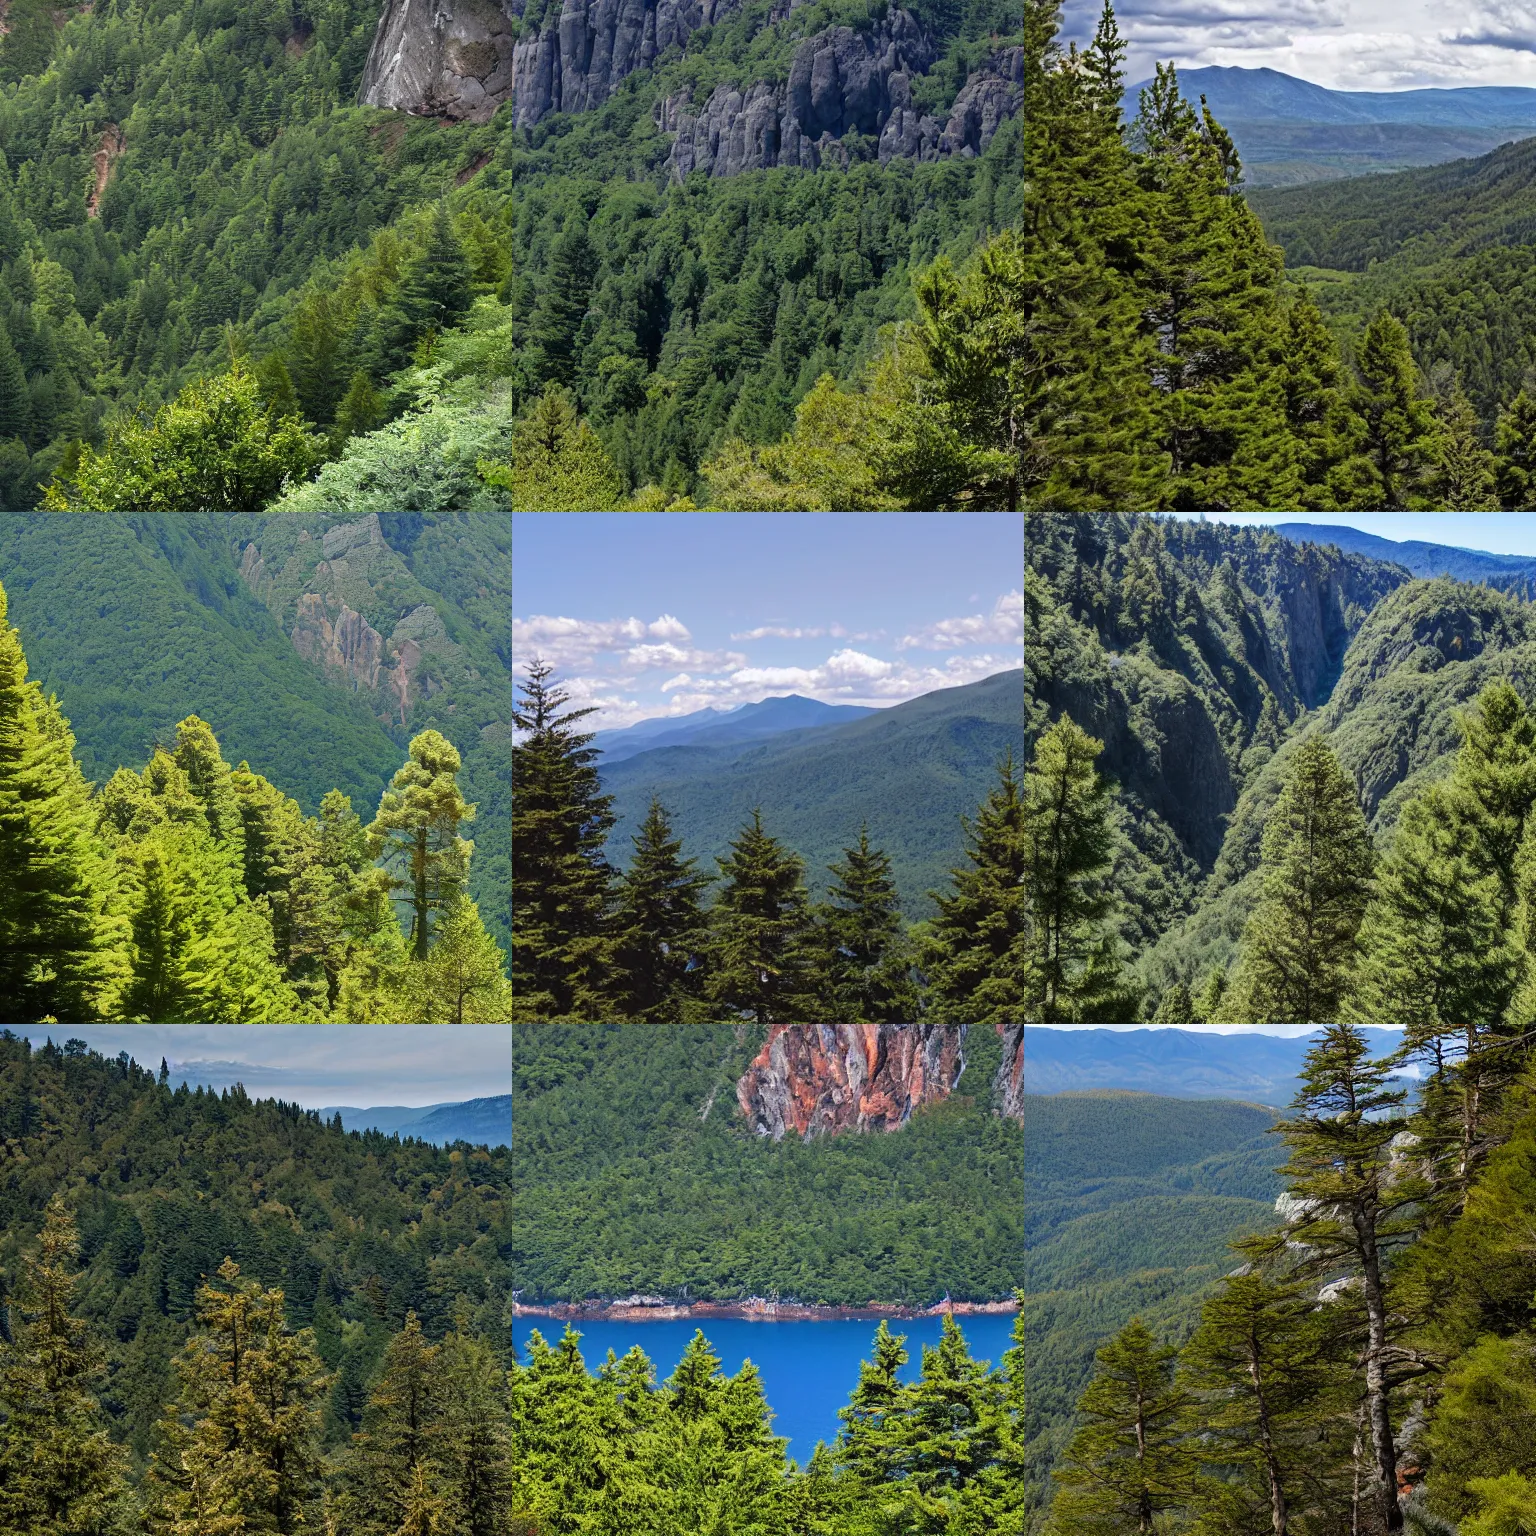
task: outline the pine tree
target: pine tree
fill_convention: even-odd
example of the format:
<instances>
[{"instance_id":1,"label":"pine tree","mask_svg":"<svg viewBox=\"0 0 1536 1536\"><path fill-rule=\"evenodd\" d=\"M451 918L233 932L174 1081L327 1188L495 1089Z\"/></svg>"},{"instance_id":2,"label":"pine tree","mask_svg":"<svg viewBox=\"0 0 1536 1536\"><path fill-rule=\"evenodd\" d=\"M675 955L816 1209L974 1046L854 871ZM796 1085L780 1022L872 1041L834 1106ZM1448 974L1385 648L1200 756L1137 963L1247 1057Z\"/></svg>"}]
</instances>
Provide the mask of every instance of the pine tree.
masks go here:
<instances>
[{"instance_id":1,"label":"pine tree","mask_svg":"<svg viewBox=\"0 0 1536 1536\"><path fill-rule=\"evenodd\" d=\"M282 354L272 351L262 358L254 370L261 398L274 418L297 417L301 414L299 402L290 372Z\"/></svg>"},{"instance_id":2,"label":"pine tree","mask_svg":"<svg viewBox=\"0 0 1536 1536\"><path fill-rule=\"evenodd\" d=\"M1386 1070L1370 1061L1366 1038L1350 1024L1333 1024L1316 1039L1303 1065L1302 1087L1292 1106L1298 1113L1281 1126L1292 1156L1283 1170L1289 1197L1284 1226L1267 1240L1269 1250L1295 1256L1298 1276L1335 1278L1342 1274L1358 1283L1364 1315L1365 1410L1373 1479L1367 1498L1387 1532L1404 1528L1398 1497L1397 1451L1391 1416L1389 1365L1404 1320L1388 1305L1387 1264L1390 1251L1412 1237L1415 1229L1413 1210L1426 1193L1422 1182L1394 1152L1394 1143L1404 1126L1398 1115L1407 1093L1386 1088Z\"/></svg>"},{"instance_id":3,"label":"pine tree","mask_svg":"<svg viewBox=\"0 0 1536 1536\"><path fill-rule=\"evenodd\" d=\"M622 494L621 479L600 438L579 415L576 402L563 387L551 381L525 418L513 428L509 465L482 461L478 468L486 483L509 490L513 511L587 511L616 509Z\"/></svg>"},{"instance_id":4,"label":"pine tree","mask_svg":"<svg viewBox=\"0 0 1536 1536\"><path fill-rule=\"evenodd\" d=\"M1473 708L1460 719L1464 739L1448 785L1450 809L1463 829L1468 854L1479 871L1497 874L1508 909L1515 902L1515 863L1529 813L1536 804L1536 718L1508 680L1501 679L1482 689Z\"/></svg>"},{"instance_id":5,"label":"pine tree","mask_svg":"<svg viewBox=\"0 0 1536 1536\"><path fill-rule=\"evenodd\" d=\"M26 439L31 426L31 402L25 372L6 325L0 320L0 439L11 438Z\"/></svg>"},{"instance_id":6,"label":"pine tree","mask_svg":"<svg viewBox=\"0 0 1536 1536\"><path fill-rule=\"evenodd\" d=\"M683 858L681 838L674 838L667 813L654 797L639 832L632 839L635 851L629 869L619 878L613 920L613 960L624 996L623 1017L646 1022L680 1022L684 1001L700 995L707 925L698 902L709 880L697 872L693 858Z\"/></svg>"},{"instance_id":7,"label":"pine tree","mask_svg":"<svg viewBox=\"0 0 1536 1536\"><path fill-rule=\"evenodd\" d=\"M50 1199L36 1256L21 1267L19 1289L10 1310L11 1336L0 1352L0 1529L28 1536L111 1536L123 1528L128 1493L126 1453L111 1441L97 1395L105 1383L105 1356L86 1323L73 1315L76 1279L71 1272L81 1249L74 1219L58 1193Z\"/></svg>"},{"instance_id":8,"label":"pine tree","mask_svg":"<svg viewBox=\"0 0 1536 1536\"><path fill-rule=\"evenodd\" d=\"M1209 973L1199 995L1193 1005L1194 1023L1211 1023L1220 1021L1223 1002L1227 988L1226 971L1221 968L1213 968Z\"/></svg>"},{"instance_id":9,"label":"pine tree","mask_svg":"<svg viewBox=\"0 0 1536 1536\"><path fill-rule=\"evenodd\" d=\"M146 1481L147 1525L156 1536L204 1536L211 1532L267 1531L277 1536L299 1536L315 1526L322 1467L318 1444L320 1400L326 1384L310 1335L293 1333L285 1322L283 1293L241 1280L238 1266L226 1257L215 1282L202 1285L197 1296L197 1331L175 1361L180 1391L162 1421Z\"/></svg>"},{"instance_id":10,"label":"pine tree","mask_svg":"<svg viewBox=\"0 0 1536 1536\"><path fill-rule=\"evenodd\" d=\"M469 1335L462 1325L439 1346L440 1384L440 1416L437 1446L442 1484L457 1521L456 1536L504 1536L510 1500L511 1469L506 1375L487 1344Z\"/></svg>"},{"instance_id":11,"label":"pine tree","mask_svg":"<svg viewBox=\"0 0 1536 1536\"><path fill-rule=\"evenodd\" d=\"M974 935L958 953L974 948L959 987L935 977L934 993L951 992L964 1020L979 1016L969 1004L994 964L1005 964L1016 934L1022 931L1025 956L1022 995L1010 1006L1003 996L992 1022L1020 1016L1045 1022L1124 1022L1134 1014L1119 981L1119 968L1107 922L1115 904L1109 882L1114 847L1109 787L1092 766L1103 746L1065 715L1038 738L1021 799L1009 763L982 816L991 822L989 857L981 846L970 855L977 868L968 881L957 879L957 898L976 890L959 915Z\"/></svg>"},{"instance_id":12,"label":"pine tree","mask_svg":"<svg viewBox=\"0 0 1536 1536\"><path fill-rule=\"evenodd\" d=\"M584 221L576 219L550 249L549 278L529 326L529 343L537 358L540 378L568 385L575 377L577 341L588 309L599 266L599 258L587 234Z\"/></svg>"},{"instance_id":13,"label":"pine tree","mask_svg":"<svg viewBox=\"0 0 1536 1536\"><path fill-rule=\"evenodd\" d=\"M110 866L96 839L89 788L74 758L74 737L54 698L44 697L37 682L27 680L27 665L17 631L6 621L7 598L0 587L0 992L8 1018L19 1023L49 1015L64 1022L95 1018L119 967L114 952L122 939L109 907L114 883Z\"/></svg>"},{"instance_id":14,"label":"pine tree","mask_svg":"<svg viewBox=\"0 0 1536 1536\"><path fill-rule=\"evenodd\" d=\"M1495 427L1494 441L1497 458L1497 484L1501 507L1511 510L1536 510L1536 379L1528 378L1514 398L1499 414Z\"/></svg>"},{"instance_id":15,"label":"pine tree","mask_svg":"<svg viewBox=\"0 0 1536 1536\"><path fill-rule=\"evenodd\" d=\"M1406 328L1384 307L1370 322L1357 345L1355 363L1358 382L1350 394L1351 405L1365 423L1364 448L1372 466L1375 481L1373 506L1396 511L1421 504L1421 485L1436 444L1436 425L1432 405L1424 392L1421 377L1413 360Z\"/></svg>"},{"instance_id":16,"label":"pine tree","mask_svg":"<svg viewBox=\"0 0 1536 1536\"><path fill-rule=\"evenodd\" d=\"M1353 785L1321 736L1303 740L1291 760L1282 793L1267 821L1262 841L1261 897L1244 930L1231 1007L1253 1022L1324 1023L1338 1017L1358 960L1358 932L1369 898L1374 855Z\"/></svg>"},{"instance_id":17,"label":"pine tree","mask_svg":"<svg viewBox=\"0 0 1536 1536\"><path fill-rule=\"evenodd\" d=\"M1077 1405L1082 1422L1054 1475L1061 1486L1052 1507L1050 1531L1058 1536L1116 1536L1122 1531L1151 1536L1159 1516L1188 1502L1193 1490L1192 1456L1184 1441L1190 1397L1175 1379L1176 1348L1158 1344L1139 1318L1134 1318L1096 1354L1097 1371Z\"/></svg>"},{"instance_id":18,"label":"pine tree","mask_svg":"<svg viewBox=\"0 0 1536 1536\"><path fill-rule=\"evenodd\" d=\"M858 845L844 848L844 861L828 866L833 878L828 901L819 908L817 994L833 1022L869 1023L911 1022L917 1018L918 997L908 973L910 961L904 941L899 898L887 854L869 845L867 825L861 825Z\"/></svg>"},{"instance_id":19,"label":"pine tree","mask_svg":"<svg viewBox=\"0 0 1536 1536\"><path fill-rule=\"evenodd\" d=\"M373 431L385 421L387 413L384 399L365 370L358 368L353 373L345 392L335 410L335 425L331 437L332 450L339 450L348 438Z\"/></svg>"},{"instance_id":20,"label":"pine tree","mask_svg":"<svg viewBox=\"0 0 1536 1536\"><path fill-rule=\"evenodd\" d=\"M874 1337L873 1360L861 1361L859 1379L847 1406L838 1411L842 1426L836 1444L837 1464L866 1487L881 1487L894 1483L907 1472L908 1456L899 1430L905 1390L900 1374L909 1357L904 1338L891 1335L887 1322L881 1319Z\"/></svg>"},{"instance_id":21,"label":"pine tree","mask_svg":"<svg viewBox=\"0 0 1536 1536\"><path fill-rule=\"evenodd\" d=\"M612 872L602 850L614 820L611 797L602 794L590 734L575 728L593 709L564 710L569 697L549 681L553 669L535 658L522 685L523 700L513 705L513 725L522 735L512 748L512 827L513 869L512 978L515 1003L523 1017L542 1018L565 1016L579 1009L587 1017L601 1016L607 992L607 909Z\"/></svg>"},{"instance_id":22,"label":"pine tree","mask_svg":"<svg viewBox=\"0 0 1536 1536\"><path fill-rule=\"evenodd\" d=\"M1438 434L1433 453L1433 466L1426 489L1428 501L1437 509L1473 512L1499 509L1496 456L1482 444L1476 411L1464 390L1459 373L1452 371L1442 386L1437 406Z\"/></svg>"},{"instance_id":23,"label":"pine tree","mask_svg":"<svg viewBox=\"0 0 1536 1536\"><path fill-rule=\"evenodd\" d=\"M787 1021L803 990L810 922L803 861L763 829L760 810L754 810L752 822L732 841L730 857L717 859L723 884L711 912L712 937L707 988L710 999L753 1015L759 1025Z\"/></svg>"},{"instance_id":24,"label":"pine tree","mask_svg":"<svg viewBox=\"0 0 1536 1536\"><path fill-rule=\"evenodd\" d=\"M407 1010L415 1021L426 1023L498 1023L511 1021L511 988L504 972L505 958L497 944L485 930L474 902L462 897L445 912L429 954L423 962L413 964L405 980Z\"/></svg>"},{"instance_id":25,"label":"pine tree","mask_svg":"<svg viewBox=\"0 0 1536 1536\"><path fill-rule=\"evenodd\" d=\"M390 889L406 891L412 917L410 933L415 960L426 960L433 914L448 912L461 897L474 844L459 836L459 826L474 818L475 808L465 802L456 780L462 761L454 746L436 730L427 730L411 739L408 761L394 776L367 831L369 854L388 863L399 861L404 877L391 877Z\"/></svg>"}]
</instances>

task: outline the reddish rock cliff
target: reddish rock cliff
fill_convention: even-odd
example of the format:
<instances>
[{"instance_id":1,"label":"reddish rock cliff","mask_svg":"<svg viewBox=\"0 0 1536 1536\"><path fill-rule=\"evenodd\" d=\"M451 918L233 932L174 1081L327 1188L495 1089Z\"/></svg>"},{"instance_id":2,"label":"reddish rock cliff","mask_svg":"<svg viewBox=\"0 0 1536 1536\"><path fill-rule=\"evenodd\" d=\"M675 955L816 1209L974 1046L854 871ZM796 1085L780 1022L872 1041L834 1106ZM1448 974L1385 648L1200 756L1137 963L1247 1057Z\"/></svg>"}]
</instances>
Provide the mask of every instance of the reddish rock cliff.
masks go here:
<instances>
[{"instance_id":1,"label":"reddish rock cliff","mask_svg":"<svg viewBox=\"0 0 1536 1536\"><path fill-rule=\"evenodd\" d=\"M924 1024L884 1024L880 1025L775 1025L764 1047L737 1085L737 1100L754 1131L777 1140L793 1131L804 1139L845 1129L890 1130L903 1124L918 1105L949 1096L962 1069L965 1027Z\"/></svg>"},{"instance_id":2,"label":"reddish rock cliff","mask_svg":"<svg viewBox=\"0 0 1536 1536\"><path fill-rule=\"evenodd\" d=\"M1020 1023L1011 1025L998 1024L997 1029L1003 1043L1002 1059L994 1086L999 1112L1005 1116L1023 1121L1024 1067L1024 1025Z\"/></svg>"}]
</instances>

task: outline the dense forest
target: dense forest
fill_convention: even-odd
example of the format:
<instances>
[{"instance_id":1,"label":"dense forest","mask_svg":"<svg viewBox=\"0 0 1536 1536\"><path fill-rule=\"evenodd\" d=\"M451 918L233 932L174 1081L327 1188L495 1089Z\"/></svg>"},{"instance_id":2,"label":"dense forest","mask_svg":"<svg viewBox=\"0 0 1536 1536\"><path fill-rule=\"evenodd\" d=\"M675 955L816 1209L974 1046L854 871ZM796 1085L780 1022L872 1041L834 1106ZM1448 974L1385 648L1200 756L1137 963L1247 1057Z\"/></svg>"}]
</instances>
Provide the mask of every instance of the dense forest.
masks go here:
<instances>
[{"instance_id":1,"label":"dense forest","mask_svg":"<svg viewBox=\"0 0 1536 1536\"><path fill-rule=\"evenodd\" d=\"M513 710L513 1018L519 1022L556 1019L690 1022L749 1017L761 1025L773 1022L911 1022L920 1015L938 1022L1014 1023L1020 1016L1024 928L1021 881L1024 871L1020 785L1010 753L999 763L997 784L965 828L966 865L952 871L949 890L935 894L937 917L907 926L888 859L862 829L832 868L827 902L812 904L805 889L803 860L774 836L756 811L719 859L719 888L706 906L711 879L685 855L662 803L653 801L622 873L609 864L606 842L615 818L595 765L600 753L580 724L591 709L572 709L546 663L532 662Z\"/></svg>"},{"instance_id":2,"label":"dense forest","mask_svg":"<svg viewBox=\"0 0 1536 1536\"><path fill-rule=\"evenodd\" d=\"M968 1030L965 1069L953 1097L921 1108L898 1132L775 1141L753 1134L735 1102L735 1084L763 1042L751 1025L514 1025L513 1057L514 1167L521 1196L515 1208L513 1270L521 1301L575 1300L643 1293L728 1301L776 1293L788 1300L855 1306L874 1299L926 1306L943 1299L998 1300L1022 1284L1023 1127L993 1111L992 1094L1001 1049L994 1029Z\"/></svg>"},{"instance_id":3,"label":"dense forest","mask_svg":"<svg viewBox=\"0 0 1536 1536\"><path fill-rule=\"evenodd\" d=\"M353 106L380 10L364 0L236 8L183 1L55 8L20 0L0 53L0 507L151 511L305 509L371 511L613 507L624 503L778 508L1018 505L1020 440L1008 400L1018 387L1020 120L1004 120L979 156L875 164L874 144L849 135L844 166L674 177L656 111L669 90L709 87L731 70L781 68L807 25L869 27L885 6L823 4L788 23L763 0L694 35L685 54L637 74L600 109L515 128L510 106L486 123ZM917 82L917 109L931 111L1018 30L1006 4L914 6L939 55ZM513 30L543 17L519 7Z\"/></svg>"},{"instance_id":4,"label":"dense forest","mask_svg":"<svg viewBox=\"0 0 1536 1536\"><path fill-rule=\"evenodd\" d=\"M99 788L87 782L74 754L74 738L58 700L29 679L19 633L7 622L5 589L0 588L0 934L0 991L12 1021L471 1023L508 1020L511 1000L502 955L464 889L474 842L461 835L475 815L456 784L462 760L452 743L434 729L418 733L366 826L345 794L331 790L314 817L244 762L230 768L208 723L189 715L139 772L122 766Z\"/></svg>"},{"instance_id":5,"label":"dense forest","mask_svg":"<svg viewBox=\"0 0 1536 1536\"><path fill-rule=\"evenodd\" d=\"M1312 295L1340 292L1340 284L1297 284L1242 191L1240 156L1216 117L1182 98L1173 66L1160 66L1131 123L1122 114L1124 44L1108 2L1090 46L1060 48L1056 0L1027 0L1025 57L1027 118L1024 258L1030 309L1025 504L1045 508L1267 509L1330 510L1429 508L1472 511L1532 506L1536 400L1516 362L1493 358L1490 336L1510 355L1517 308L1504 309L1490 252L1480 273L1452 273L1440 297L1350 283L1351 317L1341 342ZM1404 207L1396 193L1405 185L1439 188L1459 230L1465 221L1455 166L1266 195L1262 207L1299 214L1314 199L1318 225L1349 204L1340 239L1356 240L1372 206ZM1289 249L1304 250L1301 221L1292 219Z\"/></svg>"}]
</instances>

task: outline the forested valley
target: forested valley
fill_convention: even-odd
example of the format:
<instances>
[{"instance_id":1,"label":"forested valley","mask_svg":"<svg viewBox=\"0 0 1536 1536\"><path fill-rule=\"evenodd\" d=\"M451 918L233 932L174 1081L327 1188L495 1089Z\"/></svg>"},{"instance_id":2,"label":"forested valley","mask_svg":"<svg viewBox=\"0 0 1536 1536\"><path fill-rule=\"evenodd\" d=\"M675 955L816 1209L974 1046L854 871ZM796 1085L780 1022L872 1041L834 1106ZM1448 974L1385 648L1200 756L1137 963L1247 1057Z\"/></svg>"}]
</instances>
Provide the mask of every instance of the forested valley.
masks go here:
<instances>
[{"instance_id":1,"label":"forested valley","mask_svg":"<svg viewBox=\"0 0 1536 1536\"><path fill-rule=\"evenodd\" d=\"M1530 144L1508 146L1478 161L1245 197L1233 140L1208 109L1183 99L1173 66L1160 66L1131 123L1122 114L1124 45L1108 2L1090 46L1061 48L1055 0L1026 3L1026 302L1030 313L1024 504L1057 509L1528 509L1536 492L1536 380L1515 318L1529 308L1523 239L1530 226L1512 173L1530 157ZM1379 271L1365 266L1378 253L1399 258Z\"/></svg>"},{"instance_id":2,"label":"forested valley","mask_svg":"<svg viewBox=\"0 0 1536 1536\"><path fill-rule=\"evenodd\" d=\"M998 764L996 784L965 827L966 865L951 871L949 890L935 894L937 917L905 925L888 857L861 830L831 869L830 900L813 905L804 886L804 861L775 837L756 811L719 863L719 888L707 906L703 898L712 881L683 850L663 805L653 800L626 870L614 869L605 844L615 818L595 765L600 753L579 723L590 709L571 709L549 666L535 658L519 685L512 753L513 897L512 977L514 1022L626 1020L653 1022L913 1022L1015 1023L1021 1016L1025 951L1023 803L1011 753Z\"/></svg>"},{"instance_id":3,"label":"forested valley","mask_svg":"<svg viewBox=\"0 0 1536 1536\"><path fill-rule=\"evenodd\" d=\"M791 19L761 0L629 81L597 110L516 127L510 104L486 122L353 105L380 14L377 2L327 0L301 8L167 3L49 8L20 0L0 58L0 507L122 511L593 509L625 506L781 509L1018 506L1022 461L1017 409L1022 327L1018 116L1006 116L976 154L930 162L875 160L873 140L849 131L842 165L675 175L656 115L669 88L708 86L747 66L783 69L807 28L878 24L886 7L823 4ZM918 6L936 59L917 85L920 111L941 110L975 69L1019 40L1009 6ZM544 18L520 7L501 26L536 27Z\"/></svg>"},{"instance_id":4,"label":"forested valley","mask_svg":"<svg viewBox=\"0 0 1536 1536\"><path fill-rule=\"evenodd\" d=\"M194 715L179 722L174 742L157 746L141 772L122 766L99 788L87 782L74 754L74 737L58 700L29 678L19 633L9 624L0 587L0 973L0 992L14 1021L466 1023L506 1021L511 1003L502 954L464 890L474 842L463 836L475 814L458 789L459 753L436 729L418 733L367 825L339 790L325 795L318 816L304 817L295 801L243 762L231 769L209 725Z\"/></svg>"},{"instance_id":5,"label":"forested valley","mask_svg":"<svg viewBox=\"0 0 1536 1536\"><path fill-rule=\"evenodd\" d=\"M1031 520L1032 752L1025 776L1026 904L1025 978L1032 1018L1321 1025L1281 1139L1289 1151L1278 1223L1246 1239L1188 1338L1157 1334L1137 1320L1104 1345L1072 1439L1036 1490L1037 1517L1051 1531L1133 1528L1212 1531L1519 1531L1536 1507L1529 1394L1533 1280L1524 1232L1531 1220L1533 938L1531 881L1536 832L1536 717L1525 694L1530 603L1486 584L1411 579L1404 569L1255 531L1101 517ZM1216 837L1163 818L1144 863L1121 820L1126 795L1203 797ZM1375 1062L1360 1025L1401 1028L1401 1049ZM1150 909L1137 896L1155 865L1181 872ZM1112 740L1120 787L1098 771L1107 743L1077 722L1076 711ZM1408 1063L1419 1073L1412 1097L1387 1072ZM1186 725L1179 746L1157 726L1177 717Z\"/></svg>"}]
</instances>

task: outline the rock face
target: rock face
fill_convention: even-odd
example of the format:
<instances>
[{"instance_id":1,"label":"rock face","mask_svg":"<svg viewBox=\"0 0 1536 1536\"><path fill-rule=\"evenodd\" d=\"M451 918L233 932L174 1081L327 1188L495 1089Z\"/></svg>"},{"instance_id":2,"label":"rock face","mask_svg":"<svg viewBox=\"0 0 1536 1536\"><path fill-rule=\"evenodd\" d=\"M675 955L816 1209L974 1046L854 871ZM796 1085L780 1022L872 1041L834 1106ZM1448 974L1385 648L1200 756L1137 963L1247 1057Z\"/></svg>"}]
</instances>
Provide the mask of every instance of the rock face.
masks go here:
<instances>
[{"instance_id":1,"label":"rock face","mask_svg":"<svg viewBox=\"0 0 1536 1536\"><path fill-rule=\"evenodd\" d=\"M813 169L829 163L845 167L856 158L936 160L945 157L970 158L986 149L1001 122L1017 113L1022 103L1022 48L1002 50L970 76L946 122L918 112L912 101L911 76L925 72L935 59L934 47L911 14L895 9L873 30L861 33L845 27L828 28L801 43L783 85L760 81L743 90L731 85L719 85L695 116L685 95L670 97L657 108L657 126L676 134L669 163L679 181L697 168L719 177L786 164ZM872 154L862 145L844 140L847 133L873 138Z\"/></svg>"},{"instance_id":2,"label":"rock face","mask_svg":"<svg viewBox=\"0 0 1536 1536\"><path fill-rule=\"evenodd\" d=\"M529 127L553 112L579 112L601 105L623 79L636 70L648 68L667 47L684 44L690 34L733 9L739 0L563 0L558 20L550 20L533 35L518 42L513 50L511 89L515 99L514 124ZM451 6L460 0L441 0Z\"/></svg>"},{"instance_id":3,"label":"rock face","mask_svg":"<svg viewBox=\"0 0 1536 1536\"><path fill-rule=\"evenodd\" d=\"M997 1030L1003 1042L1002 1058L994 1085L995 1097L1000 1113L1005 1117L1023 1122L1024 1068L1024 1025L1020 1023L1011 1025L998 1025Z\"/></svg>"},{"instance_id":4,"label":"rock face","mask_svg":"<svg viewBox=\"0 0 1536 1536\"><path fill-rule=\"evenodd\" d=\"M874 1025L775 1025L764 1047L737 1084L737 1101L755 1132L778 1141L791 1131L805 1140L846 1130L893 1130L904 1124L918 1105L948 1097L963 1069L964 1026L921 1024Z\"/></svg>"},{"instance_id":5,"label":"rock face","mask_svg":"<svg viewBox=\"0 0 1536 1536\"><path fill-rule=\"evenodd\" d=\"M487 121L511 94L514 50L511 21L522 10L519 0L389 0L379 22L359 87L359 103L458 120Z\"/></svg>"}]
</instances>

